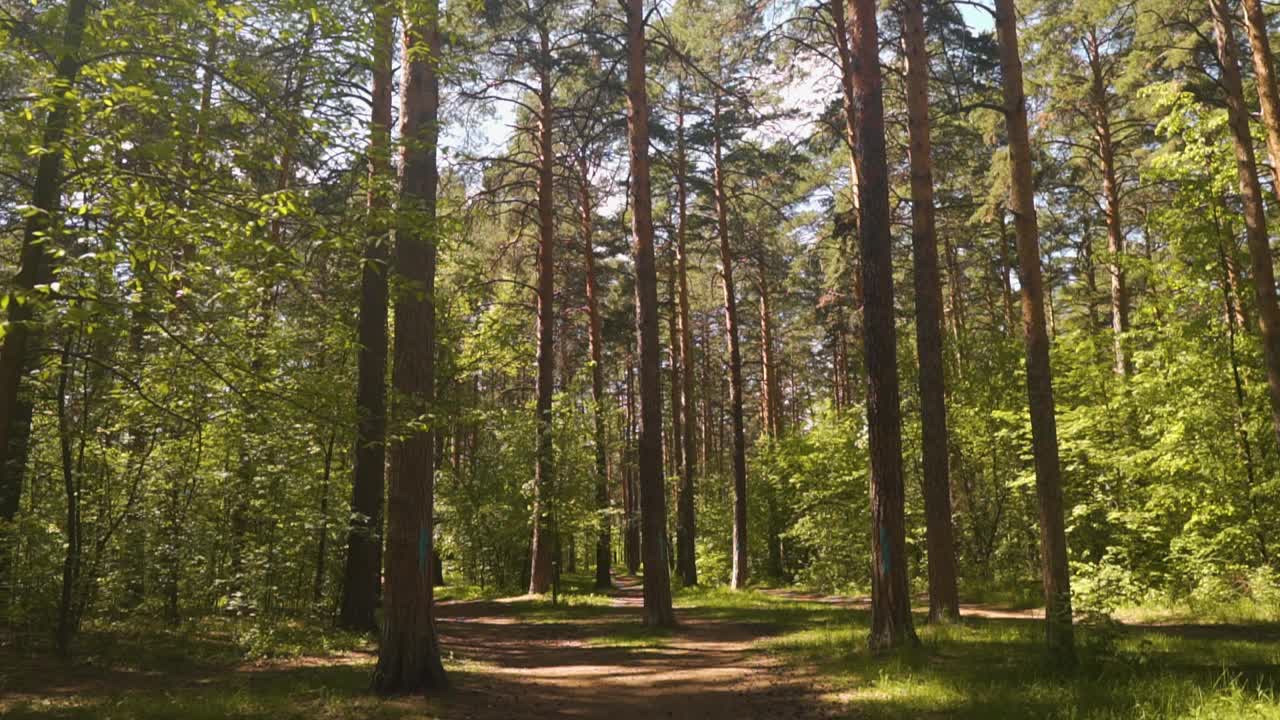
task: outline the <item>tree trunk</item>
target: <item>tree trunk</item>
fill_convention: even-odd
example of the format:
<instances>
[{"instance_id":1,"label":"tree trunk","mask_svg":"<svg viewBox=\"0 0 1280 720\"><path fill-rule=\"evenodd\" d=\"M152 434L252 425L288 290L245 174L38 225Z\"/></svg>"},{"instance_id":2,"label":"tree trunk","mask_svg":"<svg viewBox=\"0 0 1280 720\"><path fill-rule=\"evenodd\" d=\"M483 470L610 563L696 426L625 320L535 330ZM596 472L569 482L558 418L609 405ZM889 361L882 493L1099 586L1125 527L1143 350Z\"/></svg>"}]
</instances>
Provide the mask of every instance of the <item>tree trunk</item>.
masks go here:
<instances>
[{"instance_id":1,"label":"tree trunk","mask_svg":"<svg viewBox=\"0 0 1280 720\"><path fill-rule=\"evenodd\" d=\"M729 357L729 388L733 442L733 519L731 588L744 589L749 576L747 522L748 518L742 368L737 321L736 293L733 274L734 259L729 237L727 200L724 181L722 138L720 128L720 100L718 96L713 102L712 130L713 154L713 182L724 298L725 331Z\"/></svg>"},{"instance_id":2,"label":"tree trunk","mask_svg":"<svg viewBox=\"0 0 1280 720\"><path fill-rule=\"evenodd\" d=\"M849 221L842 223L838 213L835 227L839 250L840 273L837 280L840 329L838 335L841 350L836 365L839 376L837 409L855 404L856 373L851 364L850 335L856 341L861 340L864 332L862 313L865 296L859 258L856 251L861 202L860 187L862 182L858 148L858 128L854 79L855 61L853 43L854 6L844 0L830 0L834 40L840 68L843 107L845 119L845 138L849 153L851 211L848 215ZM852 297L846 296L845 289L852 284Z\"/></svg>"},{"instance_id":3,"label":"tree trunk","mask_svg":"<svg viewBox=\"0 0 1280 720\"><path fill-rule=\"evenodd\" d=\"M1094 118L1094 129L1102 171L1105 217L1108 236L1109 267L1111 278L1111 316L1113 335L1114 369L1117 374L1128 377L1132 372L1131 361L1124 342L1129 324L1129 300L1123 261L1125 247L1121 210L1120 190L1116 170L1115 148L1110 121L1110 109L1103 69L1100 42L1096 30L1091 28L1087 37L1085 47L1091 74L1091 101Z\"/></svg>"},{"instance_id":4,"label":"tree trunk","mask_svg":"<svg viewBox=\"0 0 1280 720\"><path fill-rule=\"evenodd\" d=\"M774 439L781 438L783 430L783 413L779 380L773 349L773 329L771 299L765 249L761 247L757 262L761 340L760 345L762 373L761 406L764 432ZM781 535L782 529L781 515L775 488L765 486L766 513L766 540L768 552L767 575L776 580L784 579L784 561Z\"/></svg>"},{"instance_id":5,"label":"tree trunk","mask_svg":"<svg viewBox=\"0 0 1280 720\"><path fill-rule=\"evenodd\" d=\"M1014 333L1016 325L1013 307L1013 289L1011 275L1014 268L1014 264L1009 257L1009 242L1006 213L1006 209L1002 206L997 209L997 221L1000 265L999 270L1002 287L1002 301L1006 330L1010 334Z\"/></svg>"},{"instance_id":6,"label":"tree trunk","mask_svg":"<svg viewBox=\"0 0 1280 720\"><path fill-rule=\"evenodd\" d=\"M950 320L957 377L963 379L966 365L966 356L962 342L965 335L965 311L963 283L965 279L960 268L956 250L950 240L944 236L944 254L947 264L947 280Z\"/></svg>"},{"instance_id":7,"label":"tree trunk","mask_svg":"<svg viewBox=\"0 0 1280 720\"><path fill-rule=\"evenodd\" d=\"M1270 46L1266 18L1261 0L1242 0L1245 17L1245 24L1251 48L1263 121L1273 176L1273 190L1280 201L1280 94L1275 76L1275 60Z\"/></svg>"},{"instance_id":8,"label":"tree trunk","mask_svg":"<svg viewBox=\"0 0 1280 720\"><path fill-rule=\"evenodd\" d=\"M694 393L693 337L690 321L690 305L687 272L687 218L688 214L687 161L685 141L683 84L680 84L677 97L676 150L675 176L677 195L676 263L678 290L679 361L683 370L680 410L683 416L684 444L684 462L680 470L677 516L677 570L685 587L697 585L696 554L695 492L694 451L696 440L697 411Z\"/></svg>"},{"instance_id":9,"label":"tree trunk","mask_svg":"<svg viewBox=\"0 0 1280 720\"><path fill-rule=\"evenodd\" d=\"M1227 223L1228 233L1224 240L1228 244L1223 248L1226 253L1227 277L1231 292L1236 300L1233 304L1237 325L1240 329L1245 330L1250 327L1250 320L1244 302L1246 280L1242 277L1240 265L1238 244L1233 230L1230 229L1232 224L1228 215ZM1219 206L1225 213L1227 206L1227 198L1221 195L1218 199Z\"/></svg>"},{"instance_id":10,"label":"tree trunk","mask_svg":"<svg viewBox=\"0 0 1280 720\"><path fill-rule=\"evenodd\" d=\"M396 231L395 268L403 283L410 284L396 296L392 381L400 407L396 416L408 419L414 424L395 436L390 446L389 492L385 590L385 617L372 688L383 694L423 692L447 686L432 614L434 585L432 575L434 483L434 442L431 427L434 412L435 296L438 169L436 155L439 132L439 84L436 64L441 54L437 0L425 0L404 17L403 46L405 59L400 119L401 155L400 217Z\"/></svg>"},{"instance_id":11,"label":"tree trunk","mask_svg":"<svg viewBox=\"0 0 1280 720\"><path fill-rule=\"evenodd\" d=\"M1232 18L1225 0L1210 0L1217 43L1218 57L1222 72L1221 84L1225 91L1229 125L1233 136L1240 189L1244 207L1244 218L1263 347L1274 431L1280 440L1280 308L1277 304L1274 273L1267 231L1265 212L1250 131L1248 112L1243 97L1243 88L1231 26Z\"/></svg>"},{"instance_id":12,"label":"tree trunk","mask_svg":"<svg viewBox=\"0 0 1280 720\"><path fill-rule=\"evenodd\" d=\"M1050 651L1062 666L1074 665L1075 659L1061 480L1049 352L1049 341L1046 330L1038 232L1027 120L1013 0L996 0L996 24L1003 81L1003 95L1008 136L1011 179L1010 202L1015 221L1027 360L1027 381L1033 448L1040 513L1042 579L1046 601L1047 639Z\"/></svg>"},{"instance_id":13,"label":"tree trunk","mask_svg":"<svg viewBox=\"0 0 1280 720\"><path fill-rule=\"evenodd\" d=\"M909 158L911 171L912 240L923 457L923 472L930 609L929 618L932 622L959 619L959 612L948 454L949 440L946 412L942 319L942 297L938 263L932 168L928 89L929 74L922 0L903 0L902 19L906 60L907 105L910 142Z\"/></svg>"},{"instance_id":14,"label":"tree trunk","mask_svg":"<svg viewBox=\"0 0 1280 720\"><path fill-rule=\"evenodd\" d=\"M590 181L585 158L579 160L580 220L584 253L584 268L588 317L588 337L592 368L592 389L596 483L596 509L599 514L596 550L596 568L595 587L600 590L612 587L611 573L612 557L609 506L607 445L605 427L603 344L594 251L593 216Z\"/></svg>"},{"instance_id":15,"label":"tree trunk","mask_svg":"<svg viewBox=\"0 0 1280 720\"><path fill-rule=\"evenodd\" d=\"M55 641L57 653L64 658L69 656L71 639L76 625L74 595L80 576L83 540L80 513L80 493L79 480L73 469L71 431L67 405L68 381L73 371L71 349L73 338L68 337L62 353L57 389L57 412L60 466L64 487L66 503L66 528L67 546L64 557Z\"/></svg>"},{"instance_id":16,"label":"tree trunk","mask_svg":"<svg viewBox=\"0 0 1280 720\"><path fill-rule=\"evenodd\" d=\"M536 461L534 492L532 554L529 593L540 594L549 591L552 580L553 544L551 522L554 500L554 450L552 430L552 404L555 366L554 345L554 232L553 195L554 152L552 130L553 118L549 36L545 26L540 28L539 106L538 131L539 152L537 190L539 231L537 297Z\"/></svg>"},{"instance_id":17,"label":"tree trunk","mask_svg":"<svg viewBox=\"0 0 1280 720\"><path fill-rule=\"evenodd\" d=\"M671 238L669 260L667 269L668 341L671 397L670 404L671 421L670 426L671 431L670 442L671 467L670 476L680 478L684 466L686 462L681 410L683 387L682 377L684 369L680 361L679 353L678 294L677 261L674 238ZM677 484L677 522L678 520L679 488ZM677 559L672 553L668 559L672 563Z\"/></svg>"},{"instance_id":18,"label":"tree trunk","mask_svg":"<svg viewBox=\"0 0 1280 720\"><path fill-rule=\"evenodd\" d=\"M28 453L33 407L24 380L38 365L42 333L33 295L34 288L48 284L53 280L62 192L63 147L75 102L74 88L80 69L79 55L89 8L89 0L71 0L68 4L60 58L50 93L52 103L45 124L41 145L46 151L40 154L32 194L31 211L25 219L19 267L8 302L8 321L0 352L0 523L9 523L16 517L20 503ZM0 547L0 589L8 583L7 552ZM7 538L0 537L0 545L7 545Z\"/></svg>"},{"instance_id":19,"label":"tree trunk","mask_svg":"<svg viewBox=\"0 0 1280 720\"><path fill-rule=\"evenodd\" d=\"M779 382L779 376L773 344L773 323L771 299L766 258L762 249L758 260L760 329L761 327L762 398L764 425L768 434L776 438L782 435L784 419Z\"/></svg>"},{"instance_id":20,"label":"tree trunk","mask_svg":"<svg viewBox=\"0 0 1280 720\"><path fill-rule=\"evenodd\" d=\"M337 433L336 430L331 430L329 437L324 446L320 504L319 509L320 520L317 529L317 541L316 564L313 582L313 603L319 605L323 599L325 580L325 567L328 550L328 536L329 532L328 523L330 485L332 474L332 466Z\"/></svg>"},{"instance_id":21,"label":"tree trunk","mask_svg":"<svg viewBox=\"0 0 1280 720\"><path fill-rule=\"evenodd\" d=\"M627 74L628 134L631 176L630 187L636 285L636 317L638 350L640 357L640 395L641 405L638 467L642 526L644 618L647 625L665 627L674 626L666 546L666 498L662 474L662 402L661 395L657 288L650 189L648 104L646 82L646 53L643 0L627 0Z\"/></svg>"},{"instance_id":22,"label":"tree trunk","mask_svg":"<svg viewBox=\"0 0 1280 720\"><path fill-rule=\"evenodd\" d=\"M865 355L868 375L867 408L871 473L872 547L872 615L869 642L873 651L918 643L912 623L906 564L901 429L897 367L889 199L889 181L885 141L882 77L878 57L878 32L875 0L853 0L852 44L854 56L854 81L861 170L859 231L864 295Z\"/></svg>"},{"instance_id":23,"label":"tree trunk","mask_svg":"<svg viewBox=\"0 0 1280 720\"><path fill-rule=\"evenodd\" d=\"M342 595L338 621L340 628L373 632L377 627L375 617L381 580L382 517L385 488L386 382L388 298L387 272L389 232L387 215L390 206L387 183L391 182L390 143L394 9L390 0L379 0L374 7L374 35L367 205L370 236L364 247L358 326L357 435L354 456L352 497Z\"/></svg>"},{"instance_id":24,"label":"tree trunk","mask_svg":"<svg viewBox=\"0 0 1280 720\"><path fill-rule=\"evenodd\" d=\"M636 410L634 356L628 353L626 365L625 390L625 410L623 434L622 463L622 488L624 508L623 520L624 528L623 550L624 560L628 574L634 576L639 572L641 548L640 520L638 510L639 503L636 487L636 442L637 414Z\"/></svg>"},{"instance_id":25,"label":"tree trunk","mask_svg":"<svg viewBox=\"0 0 1280 720\"><path fill-rule=\"evenodd\" d=\"M1219 259L1223 275L1222 292L1224 300L1224 322L1227 328L1227 344L1236 406L1233 421L1241 451L1246 477L1244 492L1249 500L1250 520L1256 520L1258 513L1256 488L1257 484L1251 439L1248 431L1247 398L1241 372L1236 343L1238 330L1243 329L1243 325L1237 325L1235 307L1236 303L1228 280L1226 242L1232 239L1230 235L1223 235L1216 208L1213 218L1220 238L1218 245ZM1263 529L1265 524L1255 523L1259 551L1263 561L1269 563L1268 542L1267 534Z\"/></svg>"},{"instance_id":26,"label":"tree trunk","mask_svg":"<svg viewBox=\"0 0 1280 720\"><path fill-rule=\"evenodd\" d=\"M859 189L860 179L858 144L858 131L855 107L854 70L855 65L854 50L851 46L852 32L850 25L854 8L851 4L846 7L845 0L831 0L830 13L832 17L833 39L839 63L841 79L842 101L845 118L845 138L849 152L851 205L856 213L860 205ZM852 230L856 233L856 227Z\"/></svg>"}]
</instances>

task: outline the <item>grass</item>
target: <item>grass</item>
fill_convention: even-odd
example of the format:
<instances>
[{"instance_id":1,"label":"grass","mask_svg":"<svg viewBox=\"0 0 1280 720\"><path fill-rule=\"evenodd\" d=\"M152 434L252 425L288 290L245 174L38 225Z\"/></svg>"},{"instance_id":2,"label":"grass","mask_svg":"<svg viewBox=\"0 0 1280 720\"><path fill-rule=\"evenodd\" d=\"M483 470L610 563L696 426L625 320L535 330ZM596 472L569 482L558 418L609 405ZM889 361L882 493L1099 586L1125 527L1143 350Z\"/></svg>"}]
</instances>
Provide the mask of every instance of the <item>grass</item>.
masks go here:
<instances>
[{"instance_id":1,"label":"grass","mask_svg":"<svg viewBox=\"0 0 1280 720\"><path fill-rule=\"evenodd\" d=\"M957 624L930 626L916 620L921 646L875 656L867 650L867 613L764 591L698 587L679 590L675 598L680 618L765 626L771 631L762 648L791 666L795 674L812 678L824 701L838 707L838 716L890 720L901 718L1049 718L1067 720L1280 718L1280 627L1275 616L1234 607L1190 614L1183 608L1140 608L1126 620L1159 618L1159 627L1097 623L1078 626L1079 665L1068 671L1050 666L1043 648L1043 624L1031 619L967 619ZM0 714L7 718L297 718L301 719L450 717L434 699L381 700L366 693L373 660L371 639L297 621L260 621L214 617L191 622L177 630L140 624L90 626L79 640L77 661L66 665L43 655L22 655L0 648ZM565 593L556 604L541 596L502 600L499 612L535 625L561 625L583 644L652 660L682 633L641 627L632 610L608 606L611 598L591 592L589 579L566 578ZM446 645L446 665L459 687L477 683L496 669L470 661L454 660ZM474 597L472 589L452 588L458 597ZM60 693L42 693L53 677Z\"/></svg>"},{"instance_id":2,"label":"grass","mask_svg":"<svg viewBox=\"0 0 1280 720\"><path fill-rule=\"evenodd\" d=\"M1207 603L1173 602L1164 601L1120 608L1113 613L1114 618L1126 623L1141 624L1210 624L1245 625L1273 625L1280 629L1280 606L1259 603L1246 598L1231 601Z\"/></svg>"},{"instance_id":3,"label":"grass","mask_svg":"<svg viewBox=\"0 0 1280 720\"><path fill-rule=\"evenodd\" d=\"M860 718L1049 718L1103 720L1127 718L1280 718L1280 637L1263 635L1243 640L1181 632L1177 628L1141 629L1114 626L1077 628L1079 664L1068 671L1050 666L1043 648L1042 623L1022 620L966 620L957 625L918 626L921 646L874 657L867 649L866 613L854 613L846 621L793 632L771 640L767 647L798 665L815 666L829 688L828 695Z\"/></svg>"}]
</instances>

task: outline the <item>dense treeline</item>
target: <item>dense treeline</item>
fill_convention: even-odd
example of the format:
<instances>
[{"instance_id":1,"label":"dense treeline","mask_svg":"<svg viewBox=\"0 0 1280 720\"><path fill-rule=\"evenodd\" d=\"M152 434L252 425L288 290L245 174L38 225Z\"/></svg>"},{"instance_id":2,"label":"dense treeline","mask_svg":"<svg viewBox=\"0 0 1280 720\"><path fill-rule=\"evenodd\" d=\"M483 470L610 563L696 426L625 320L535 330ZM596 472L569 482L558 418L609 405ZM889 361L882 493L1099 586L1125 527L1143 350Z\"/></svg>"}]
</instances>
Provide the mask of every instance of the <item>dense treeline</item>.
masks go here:
<instances>
[{"instance_id":1,"label":"dense treeline","mask_svg":"<svg viewBox=\"0 0 1280 720\"><path fill-rule=\"evenodd\" d=\"M430 619L432 585L448 582L535 593L556 592L561 572L645 572L645 622L672 624L670 584L788 583L872 593L873 646L913 643L910 594L928 591L931 622L956 618L961 596L1010 595L1047 602L1049 647L1070 663L1072 617L1133 604L1243 602L1280 593L1280 320L1270 243L1280 195L1280 114L1268 11L1258 0L996 0L991 7L931 0L625 3L404 0L44 0L0 6L0 250L5 321L0 361L0 609L4 643L55 642L66 653L81 625L157 617L173 624L214 613L308 617L383 634L377 685L388 691L445 683Z\"/></svg>"}]
</instances>

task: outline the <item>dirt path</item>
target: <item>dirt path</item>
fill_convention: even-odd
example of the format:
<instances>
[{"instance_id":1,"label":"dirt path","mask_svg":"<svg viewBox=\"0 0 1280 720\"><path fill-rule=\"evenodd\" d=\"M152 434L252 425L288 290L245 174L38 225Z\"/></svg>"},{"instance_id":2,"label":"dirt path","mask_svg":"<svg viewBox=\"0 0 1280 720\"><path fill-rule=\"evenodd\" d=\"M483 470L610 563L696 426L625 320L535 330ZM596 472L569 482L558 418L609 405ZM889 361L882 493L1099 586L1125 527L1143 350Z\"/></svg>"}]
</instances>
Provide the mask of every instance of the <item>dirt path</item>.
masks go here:
<instances>
[{"instance_id":1,"label":"dirt path","mask_svg":"<svg viewBox=\"0 0 1280 720\"><path fill-rule=\"evenodd\" d=\"M599 645L615 630L635 632L642 601L639 581L623 578L611 606L588 618L561 623L540 623L515 620L499 603L447 603L440 605L438 624L445 652L466 661L458 689L446 699L450 720L513 718L601 718L606 720L807 719L834 717L833 710L817 699L814 677L789 671L754 645L778 630L766 625L725 622L701 617L696 608L678 612L681 628L647 646Z\"/></svg>"}]
</instances>

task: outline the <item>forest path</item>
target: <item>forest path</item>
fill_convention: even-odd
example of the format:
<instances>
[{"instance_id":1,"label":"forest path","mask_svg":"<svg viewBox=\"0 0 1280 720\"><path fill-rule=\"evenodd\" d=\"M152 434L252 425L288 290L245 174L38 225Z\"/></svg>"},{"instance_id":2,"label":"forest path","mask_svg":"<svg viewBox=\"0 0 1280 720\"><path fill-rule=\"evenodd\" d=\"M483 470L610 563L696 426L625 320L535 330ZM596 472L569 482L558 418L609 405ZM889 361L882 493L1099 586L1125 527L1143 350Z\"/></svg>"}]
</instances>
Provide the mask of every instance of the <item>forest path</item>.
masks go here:
<instances>
[{"instance_id":1,"label":"forest path","mask_svg":"<svg viewBox=\"0 0 1280 720\"><path fill-rule=\"evenodd\" d=\"M541 621L536 614L513 614L510 601L442 603L438 608L438 626L445 654L463 662L456 688L442 703L450 720L513 718L604 718L610 720L797 719L836 717L835 709L820 701L815 677L786 666L757 647L756 643L781 631L767 624L720 620L694 607L678 609L679 629L667 632L648 631L639 625L643 589L638 578L618 578L611 605L569 608L570 620Z\"/></svg>"}]
</instances>

